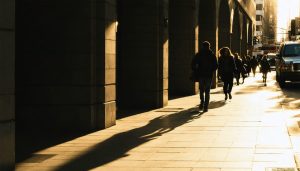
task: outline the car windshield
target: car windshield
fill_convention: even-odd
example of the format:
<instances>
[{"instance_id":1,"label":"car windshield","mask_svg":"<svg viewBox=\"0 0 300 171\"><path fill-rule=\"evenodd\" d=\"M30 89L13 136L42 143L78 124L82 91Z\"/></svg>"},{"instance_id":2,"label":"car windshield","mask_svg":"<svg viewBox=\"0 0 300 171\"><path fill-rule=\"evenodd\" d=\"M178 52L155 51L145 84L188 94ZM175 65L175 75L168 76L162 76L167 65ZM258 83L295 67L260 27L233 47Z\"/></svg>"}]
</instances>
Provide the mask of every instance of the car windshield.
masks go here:
<instances>
[{"instance_id":1,"label":"car windshield","mask_svg":"<svg viewBox=\"0 0 300 171\"><path fill-rule=\"evenodd\" d=\"M277 58L276 57L276 55L271 54L273 55L268 54L267 57L269 59Z\"/></svg>"},{"instance_id":2,"label":"car windshield","mask_svg":"<svg viewBox=\"0 0 300 171\"><path fill-rule=\"evenodd\" d=\"M292 44L290 45L286 45L284 49L283 55L285 56L283 57L289 57L300 56L300 44Z\"/></svg>"}]
</instances>

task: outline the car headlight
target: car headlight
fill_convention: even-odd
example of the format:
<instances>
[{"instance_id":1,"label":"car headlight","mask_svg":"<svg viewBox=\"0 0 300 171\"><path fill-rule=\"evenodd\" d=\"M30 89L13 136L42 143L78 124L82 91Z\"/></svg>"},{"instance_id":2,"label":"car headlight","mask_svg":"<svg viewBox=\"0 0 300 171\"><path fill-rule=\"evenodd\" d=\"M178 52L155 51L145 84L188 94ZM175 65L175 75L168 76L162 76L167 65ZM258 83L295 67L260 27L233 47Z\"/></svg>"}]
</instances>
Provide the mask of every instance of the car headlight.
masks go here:
<instances>
[{"instance_id":1,"label":"car headlight","mask_svg":"<svg viewBox=\"0 0 300 171\"><path fill-rule=\"evenodd\" d=\"M282 70L289 71L293 70L293 62L287 62L289 63L284 63L281 67Z\"/></svg>"}]
</instances>

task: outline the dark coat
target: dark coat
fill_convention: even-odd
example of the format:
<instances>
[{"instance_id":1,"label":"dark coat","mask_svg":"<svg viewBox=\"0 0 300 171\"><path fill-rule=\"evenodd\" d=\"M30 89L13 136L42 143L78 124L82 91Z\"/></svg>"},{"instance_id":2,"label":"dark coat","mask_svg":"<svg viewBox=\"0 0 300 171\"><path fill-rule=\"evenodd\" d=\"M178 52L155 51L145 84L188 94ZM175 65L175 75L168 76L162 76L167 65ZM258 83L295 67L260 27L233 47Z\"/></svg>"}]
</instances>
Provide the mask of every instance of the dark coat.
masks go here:
<instances>
[{"instance_id":1,"label":"dark coat","mask_svg":"<svg viewBox=\"0 0 300 171\"><path fill-rule=\"evenodd\" d=\"M241 59L237 58L234 58L235 63L237 71L236 74L238 74L243 73L244 67Z\"/></svg>"},{"instance_id":2,"label":"dark coat","mask_svg":"<svg viewBox=\"0 0 300 171\"><path fill-rule=\"evenodd\" d=\"M253 58L250 60L250 64L252 68L253 68L257 67L258 63L257 59Z\"/></svg>"},{"instance_id":3,"label":"dark coat","mask_svg":"<svg viewBox=\"0 0 300 171\"><path fill-rule=\"evenodd\" d=\"M262 59L260 63L261 68L261 72L264 73L266 73L270 71L270 65L267 59Z\"/></svg>"},{"instance_id":4,"label":"dark coat","mask_svg":"<svg viewBox=\"0 0 300 171\"><path fill-rule=\"evenodd\" d=\"M219 61L219 75L224 82L224 79L233 79L234 75L234 73L235 73L237 69L235 64L234 57L232 56L220 56Z\"/></svg>"},{"instance_id":5,"label":"dark coat","mask_svg":"<svg viewBox=\"0 0 300 171\"><path fill-rule=\"evenodd\" d=\"M200 52L195 55L192 61L192 69L196 74L198 78L202 78L203 77L208 78L212 78L213 77L213 73L217 70L218 66L217 58L216 57L214 53L210 50L201 50Z\"/></svg>"}]
</instances>

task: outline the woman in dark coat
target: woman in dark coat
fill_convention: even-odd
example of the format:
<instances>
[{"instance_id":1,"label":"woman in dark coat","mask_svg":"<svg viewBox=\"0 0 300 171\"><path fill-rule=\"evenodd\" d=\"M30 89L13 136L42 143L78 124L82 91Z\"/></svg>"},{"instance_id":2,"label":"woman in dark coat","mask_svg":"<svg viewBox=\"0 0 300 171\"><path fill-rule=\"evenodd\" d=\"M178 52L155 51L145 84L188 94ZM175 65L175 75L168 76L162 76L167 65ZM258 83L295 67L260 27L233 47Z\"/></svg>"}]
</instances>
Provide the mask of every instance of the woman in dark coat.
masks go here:
<instances>
[{"instance_id":1,"label":"woman in dark coat","mask_svg":"<svg viewBox=\"0 0 300 171\"><path fill-rule=\"evenodd\" d=\"M234 54L234 58L235 64L237 69L235 73L236 83L238 85L240 84L240 80L239 82L241 74L244 74L244 67L241 59L240 58L239 54L237 53ZM245 79L243 75L243 82L244 84L244 79Z\"/></svg>"},{"instance_id":2,"label":"woman in dark coat","mask_svg":"<svg viewBox=\"0 0 300 171\"><path fill-rule=\"evenodd\" d=\"M223 91L225 95L225 99L226 101L229 95L229 99L233 98L232 97L231 93L233 85L234 74L236 70L236 67L233 55L228 47L224 47L220 49L219 54L220 52L219 62L218 75L224 83L223 90Z\"/></svg>"}]
</instances>

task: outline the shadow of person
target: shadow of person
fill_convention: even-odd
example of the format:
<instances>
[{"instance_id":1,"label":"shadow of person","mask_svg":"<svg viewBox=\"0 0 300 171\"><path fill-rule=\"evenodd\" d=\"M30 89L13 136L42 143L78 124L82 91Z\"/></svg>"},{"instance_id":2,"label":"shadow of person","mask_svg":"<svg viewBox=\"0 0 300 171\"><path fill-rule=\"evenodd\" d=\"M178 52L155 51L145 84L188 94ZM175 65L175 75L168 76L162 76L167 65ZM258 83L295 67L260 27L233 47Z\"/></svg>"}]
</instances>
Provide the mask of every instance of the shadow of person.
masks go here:
<instances>
[{"instance_id":1,"label":"shadow of person","mask_svg":"<svg viewBox=\"0 0 300 171\"><path fill-rule=\"evenodd\" d=\"M55 170L60 171L76 171L89 170L98 167L126 156L128 151L141 145L152 140L157 138L162 135L175 129L175 128L192 121L197 118L199 113L193 108L187 110L165 116L161 116L154 119L150 121L147 125L124 132L115 135L110 138L98 143L92 147L86 152L75 158L68 161L64 164Z\"/></svg>"},{"instance_id":2,"label":"shadow of person","mask_svg":"<svg viewBox=\"0 0 300 171\"><path fill-rule=\"evenodd\" d=\"M226 104L224 100L219 100L221 101L211 101L209 104L209 109L213 109L222 107Z\"/></svg>"}]
</instances>

